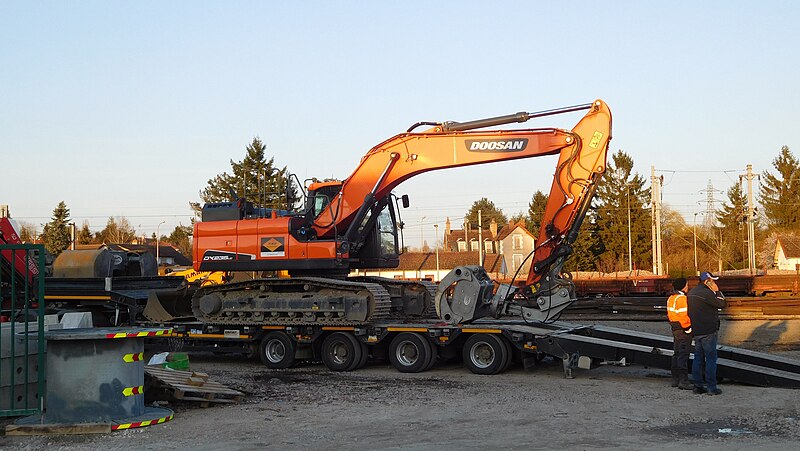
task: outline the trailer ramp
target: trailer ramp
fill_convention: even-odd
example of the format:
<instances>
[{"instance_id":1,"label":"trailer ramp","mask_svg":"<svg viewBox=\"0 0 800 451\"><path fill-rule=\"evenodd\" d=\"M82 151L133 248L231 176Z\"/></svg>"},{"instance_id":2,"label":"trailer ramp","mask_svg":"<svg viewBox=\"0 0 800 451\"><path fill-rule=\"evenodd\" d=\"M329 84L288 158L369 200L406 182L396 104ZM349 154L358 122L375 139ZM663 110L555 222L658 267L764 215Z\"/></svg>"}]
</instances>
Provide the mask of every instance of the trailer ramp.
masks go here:
<instances>
[{"instance_id":1,"label":"trailer ramp","mask_svg":"<svg viewBox=\"0 0 800 451\"><path fill-rule=\"evenodd\" d=\"M673 342L671 337L605 326L585 326L561 322L549 324L527 324L523 321L508 320L498 322L511 333L532 334L538 351L562 359L566 376L571 378L574 368L587 368L595 366L602 361L622 362L670 370L673 351ZM752 385L791 388L800 388L800 361L780 356L722 345L718 345L718 377ZM497 325L498 321L494 319L493 324Z\"/></svg>"}]
</instances>

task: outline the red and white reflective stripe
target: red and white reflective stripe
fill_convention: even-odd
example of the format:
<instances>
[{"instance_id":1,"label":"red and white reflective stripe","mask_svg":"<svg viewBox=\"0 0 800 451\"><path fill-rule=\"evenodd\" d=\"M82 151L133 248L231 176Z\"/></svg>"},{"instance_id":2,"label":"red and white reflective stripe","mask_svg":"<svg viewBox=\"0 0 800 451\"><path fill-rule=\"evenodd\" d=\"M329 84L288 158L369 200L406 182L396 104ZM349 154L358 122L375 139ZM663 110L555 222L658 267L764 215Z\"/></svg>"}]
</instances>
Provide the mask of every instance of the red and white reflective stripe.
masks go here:
<instances>
[{"instance_id":1,"label":"red and white reflective stripe","mask_svg":"<svg viewBox=\"0 0 800 451\"><path fill-rule=\"evenodd\" d=\"M148 420L139 422L128 423L116 425L112 425L111 428L113 430L122 430L126 429L142 427L159 424L172 420L174 415L172 413L168 416L152 420Z\"/></svg>"}]
</instances>

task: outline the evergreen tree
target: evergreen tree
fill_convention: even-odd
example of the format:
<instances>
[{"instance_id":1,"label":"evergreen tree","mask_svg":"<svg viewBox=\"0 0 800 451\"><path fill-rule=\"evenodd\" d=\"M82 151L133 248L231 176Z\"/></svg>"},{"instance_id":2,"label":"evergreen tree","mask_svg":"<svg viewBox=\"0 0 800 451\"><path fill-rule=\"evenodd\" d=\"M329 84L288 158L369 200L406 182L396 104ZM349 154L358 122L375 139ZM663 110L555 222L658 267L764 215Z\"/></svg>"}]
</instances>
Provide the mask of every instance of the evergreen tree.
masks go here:
<instances>
[{"instance_id":1,"label":"evergreen tree","mask_svg":"<svg viewBox=\"0 0 800 451\"><path fill-rule=\"evenodd\" d=\"M266 147L259 138L255 137L251 143L246 147L246 154L243 160L236 162L230 160L232 174L224 172L207 181L207 187L200 192L201 199L205 202L217 202L231 200L231 189L235 192L238 197L245 198L257 206L262 206L266 208L290 209L298 198L297 189L289 178L287 167L277 168L274 162L274 158L266 159L265 153ZM289 195L289 200L287 204L287 187Z\"/></svg>"},{"instance_id":2,"label":"evergreen tree","mask_svg":"<svg viewBox=\"0 0 800 451\"><path fill-rule=\"evenodd\" d=\"M778 157L773 160L773 165L777 173L774 175L768 171L764 171L760 191L760 202L764 209L765 216L769 219L771 227L781 231L797 231L800 227L800 163L790 151L788 146L784 145Z\"/></svg>"},{"instance_id":3,"label":"evergreen tree","mask_svg":"<svg viewBox=\"0 0 800 451\"><path fill-rule=\"evenodd\" d=\"M603 249L599 239L599 231L596 221L596 212L590 208L580 228L578 236L572 246L573 252L568 258L564 266L564 270L569 272L580 271L595 271L599 270L597 257Z\"/></svg>"},{"instance_id":4,"label":"evergreen tree","mask_svg":"<svg viewBox=\"0 0 800 451\"><path fill-rule=\"evenodd\" d=\"M76 244L83 245L92 243L93 235L89 228L89 222L85 220L80 228L76 234Z\"/></svg>"},{"instance_id":5,"label":"evergreen tree","mask_svg":"<svg viewBox=\"0 0 800 451\"><path fill-rule=\"evenodd\" d=\"M599 242L601 247L598 255L604 271L628 270L629 226L630 228L630 243L633 260L631 266L635 268L650 267L652 250L651 245L651 220L649 212L644 206L649 202L650 190L644 188L645 180L640 174L632 172L634 164L632 158L620 149L612 157L612 162L604 173L596 194L596 223ZM630 213L630 223L628 218Z\"/></svg>"},{"instance_id":6,"label":"evergreen tree","mask_svg":"<svg viewBox=\"0 0 800 451\"><path fill-rule=\"evenodd\" d=\"M496 207L494 203L484 197L474 202L472 206L466 215L465 220L474 227L477 228L478 224L478 211L481 211L481 224L486 229L493 219L497 222L499 228L508 223L508 219L500 208Z\"/></svg>"},{"instance_id":7,"label":"evergreen tree","mask_svg":"<svg viewBox=\"0 0 800 451\"><path fill-rule=\"evenodd\" d=\"M190 258L192 257L192 248L191 237L193 233L193 226L184 226L179 223L172 232L164 241L174 246L184 255Z\"/></svg>"},{"instance_id":8,"label":"evergreen tree","mask_svg":"<svg viewBox=\"0 0 800 451\"><path fill-rule=\"evenodd\" d=\"M528 228L534 235L538 235L548 198L542 191L537 190L533 195L528 207L528 219L527 217Z\"/></svg>"},{"instance_id":9,"label":"evergreen tree","mask_svg":"<svg viewBox=\"0 0 800 451\"><path fill-rule=\"evenodd\" d=\"M70 212L63 200L55 208L50 222L44 225L43 238L43 242L46 250L53 255L57 256L63 251L68 248L71 242L70 231L68 225Z\"/></svg>"}]
</instances>

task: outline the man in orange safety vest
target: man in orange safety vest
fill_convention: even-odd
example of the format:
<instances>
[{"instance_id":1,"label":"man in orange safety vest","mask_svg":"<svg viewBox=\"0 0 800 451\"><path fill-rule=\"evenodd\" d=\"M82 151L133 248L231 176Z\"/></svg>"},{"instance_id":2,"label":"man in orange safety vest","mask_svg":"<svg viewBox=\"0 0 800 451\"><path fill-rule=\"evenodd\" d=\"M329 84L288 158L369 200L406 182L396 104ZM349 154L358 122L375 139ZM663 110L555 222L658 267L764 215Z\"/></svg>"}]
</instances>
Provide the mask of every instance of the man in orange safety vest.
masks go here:
<instances>
[{"instance_id":1,"label":"man in orange safety vest","mask_svg":"<svg viewBox=\"0 0 800 451\"><path fill-rule=\"evenodd\" d=\"M673 281L673 288L676 290L670 296L667 301L667 309L668 319L672 330L674 343L671 369L672 373L672 387L677 387L685 390L689 390L693 389L693 385L688 381L688 362L692 339L692 333L691 322L688 314L687 299L686 293L688 289L688 284L686 278L679 278Z\"/></svg>"}]
</instances>

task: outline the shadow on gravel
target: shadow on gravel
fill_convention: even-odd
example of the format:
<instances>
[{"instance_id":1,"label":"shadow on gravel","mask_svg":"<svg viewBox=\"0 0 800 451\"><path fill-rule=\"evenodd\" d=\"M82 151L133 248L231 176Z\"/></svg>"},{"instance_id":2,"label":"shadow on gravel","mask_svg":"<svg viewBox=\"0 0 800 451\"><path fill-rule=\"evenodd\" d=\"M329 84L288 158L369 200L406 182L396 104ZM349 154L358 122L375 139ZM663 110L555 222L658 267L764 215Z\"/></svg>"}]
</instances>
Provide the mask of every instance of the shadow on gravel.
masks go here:
<instances>
[{"instance_id":1,"label":"shadow on gravel","mask_svg":"<svg viewBox=\"0 0 800 451\"><path fill-rule=\"evenodd\" d=\"M434 377L403 376L393 373L391 377L374 376L357 372L332 372L323 368L301 368L283 370L260 370L244 375L240 374L235 380L229 380L231 387L246 393L246 404L268 399L285 401L299 404L324 402L335 400L368 401L378 399L391 399L400 396L408 400L423 398L430 388L440 392L458 391L465 387L462 383L438 379Z\"/></svg>"},{"instance_id":2,"label":"shadow on gravel","mask_svg":"<svg viewBox=\"0 0 800 451\"><path fill-rule=\"evenodd\" d=\"M274 384L285 384L328 385L341 382L351 386L356 385L363 386L367 385L378 387L395 388L398 383L398 377L373 377L351 372L334 372L324 369L292 369L288 370L266 370L252 375L252 381L257 382L264 382ZM461 383L431 378L408 377L410 378L402 378L402 385L407 386L445 388L457 389L462 387Z\"/></svg>"},{"instance_id":3,"label":"shadow on gravel","mask_svg":"<svg viewBox=\"0 0 800 451\"><path fill-rule=\"evenodd\" d=\"M733 417L729 418L688 423L679 425L652 428L648 431L660 435L666 435L678 438L684 437L691 438L746 437L763 437L778 436L787 438L798 435L798 427L800 423L795 417L776 416L762 421L755 419L750 419Z\"/></svg>"}]
</instances>

